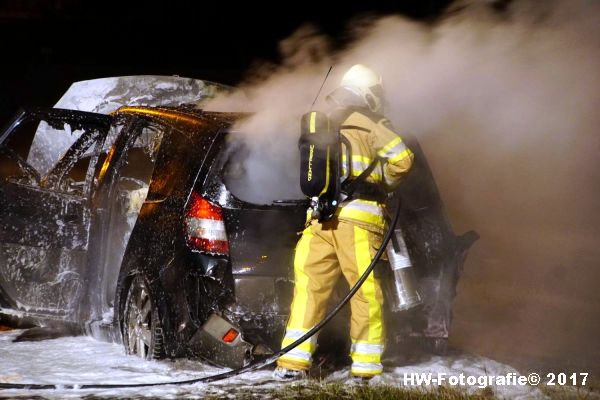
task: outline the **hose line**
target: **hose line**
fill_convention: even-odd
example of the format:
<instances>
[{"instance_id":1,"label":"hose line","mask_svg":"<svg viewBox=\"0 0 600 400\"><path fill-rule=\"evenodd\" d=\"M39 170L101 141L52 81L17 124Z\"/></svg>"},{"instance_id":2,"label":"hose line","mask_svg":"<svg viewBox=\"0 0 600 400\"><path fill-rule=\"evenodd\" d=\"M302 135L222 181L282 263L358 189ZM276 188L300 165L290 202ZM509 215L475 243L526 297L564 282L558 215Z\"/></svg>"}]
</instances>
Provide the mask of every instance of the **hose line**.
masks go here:
<instances>
[{"instance_id":1,"label":"hose line","mask_svg":"<svg viewBox=\"0 0 600 400\"><path fill-rule=\"evenodd\" d=\"M199 383L209 383L233 377L243 373L257 370L273 363L280 357L286 353L292 350L321 330L341 309L356 293L360 288L374 268L384 252L394 232L399 216L401 207L398 206L385 234L381 245L370 264L356 283L349 291L340 303L331 311L327 314L325 318L308 331L301 337L289 345L283 348L276 353L264 359L255 361L246 366L222 373L206 377L177 381L148 383L128 384L45 384L23 383L4 383L0 382L0 389L20 389L33 390L56 389L105 389L126 388L149 387L172 385L187 385Z\"/></svg>"}]
</instances>

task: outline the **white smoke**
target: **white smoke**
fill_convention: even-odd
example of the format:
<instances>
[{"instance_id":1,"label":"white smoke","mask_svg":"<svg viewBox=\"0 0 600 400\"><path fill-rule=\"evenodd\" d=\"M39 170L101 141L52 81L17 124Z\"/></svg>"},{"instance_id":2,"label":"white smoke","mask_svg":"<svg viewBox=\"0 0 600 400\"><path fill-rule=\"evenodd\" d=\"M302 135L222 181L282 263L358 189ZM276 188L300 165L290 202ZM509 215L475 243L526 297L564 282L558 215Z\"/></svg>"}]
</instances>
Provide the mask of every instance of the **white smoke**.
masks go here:
<instances>
[{"instance_id":1,"label":"white smoke","mask_svg":"<svg viewBox=\"0 0 600 400\"><path fill-rule=\"evenodd\" d=\"M330 52L329 40L309 26L282 43L284 61L281 66L262 65L243 88L249 99L242 103L224 97L211 104L211 108L231 111L240 107L257 113L236 127L250 148L250 166L256 172L242 194L247 200L262 203L281 197L298 196L298 153L299 117L308 110L330 64L335 67L315 107L325 111L324 96L338 84L343 73L354 63L364 63L382 74L389 107L386 113L400 133L407 130L420 139L457 232L474 228L483 236L470 255L457 304L455 330L461 333L458 344L484 351L510 352L516 337L530 345L523 353L563 356L572 352L598 359L600 354L586 352L585 341L600 335L597 288L600 251L600 177L597 159L600 149L600 2L579 0L511 1L505 11L496 11L488 1L463 2L433 26L391 15L377 20L359 19L349 24L349 33L354 39L345 48ZM585 320L573 320L575 308L585 311ZM491 305L479 304L482 293ZM480 323L473 326L464 321L479 319ZM568 333L558 327L570 326ZM549 337L540 343L541 334Z\"/></svg>"}]
</instances>

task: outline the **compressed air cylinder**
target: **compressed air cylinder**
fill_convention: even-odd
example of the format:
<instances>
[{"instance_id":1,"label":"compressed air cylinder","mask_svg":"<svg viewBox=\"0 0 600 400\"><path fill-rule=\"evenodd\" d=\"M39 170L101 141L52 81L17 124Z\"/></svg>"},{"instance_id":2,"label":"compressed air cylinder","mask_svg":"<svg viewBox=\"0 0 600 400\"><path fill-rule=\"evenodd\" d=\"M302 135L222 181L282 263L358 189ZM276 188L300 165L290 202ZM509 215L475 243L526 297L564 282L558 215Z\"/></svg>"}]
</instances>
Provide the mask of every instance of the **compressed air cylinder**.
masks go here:
<instances>
[{"instance_id":1,"label":"compressed air cylinder","mask_svg":"<svg viewBox=\"0 0 600 400\"><path fill-rule=\"evenodd\" d=\"M404 239L400 230L395 231L395 238L389 242L386 251L393 274L393 290L391 290L391 300L390 309L394 312L406 310L415 307L423 302L417 288L417 282Z\"/></svg>"}]
</instances>

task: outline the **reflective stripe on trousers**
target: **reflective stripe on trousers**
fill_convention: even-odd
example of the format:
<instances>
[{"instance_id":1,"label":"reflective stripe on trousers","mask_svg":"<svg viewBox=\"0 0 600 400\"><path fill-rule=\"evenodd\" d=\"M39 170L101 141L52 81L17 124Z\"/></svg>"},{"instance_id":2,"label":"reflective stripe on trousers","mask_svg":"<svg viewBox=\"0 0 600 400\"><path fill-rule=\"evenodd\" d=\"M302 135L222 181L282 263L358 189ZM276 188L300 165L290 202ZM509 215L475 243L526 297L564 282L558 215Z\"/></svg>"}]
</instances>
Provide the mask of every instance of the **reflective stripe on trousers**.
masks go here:
<instances>
[{"instance_id":1,"label":"reflective stripe on trousers","mask_svg":"<svg viewBox=\"0 0 600 400\"><path fill-rule=\"evenodd\" d=\"M300 365L310 367L312 360L312 354L316 348L317 336L316 334L281 357ZM282 348L291 344L308 332L308 329L287 329L281 345Z\"/></svg>"},{"instance_id":2,"label":"reflective stripe on trousers","mask_svg":"<svg viewBox=\"0 0 600 400\"><path fill-rule=\"evenodd\" d=\"M322 224L314 221L305 230L297 246L294 263L295 277L294 297L291 308L291 313L282 347L288 345L324 318L329 298L339 276L343 274L350 286L354 285L370 263L381 242L381 235L367 230L346 221L336 219ZM371 273L361 288L350 301L352 315L350 335L354 344L352 354L354 371L359 375L373 375L381 373L380 356L383 349L382 293L378 282ZM277 362L280 367L292 369L308 369L311 364L311 356L315 349L316 338L299 346L298 351L293 351L281 357ZM380 349L379 353L372 352L373 349Z\"/></svg>"},{"instance_id":3,"label":"reflective stripe on trousers","mask_svg":"<svg viewBox=\"0 0 600 400\"><path fill-rule=\"evenodd\" d=\"M374 344L366 342L357 342L353 341L350 354L352 358L353 362L351 370L353 375L373 375L380 374L383 369L381 362L381 358L384 348L383 344Z\"/></svg>"}]
</instances>

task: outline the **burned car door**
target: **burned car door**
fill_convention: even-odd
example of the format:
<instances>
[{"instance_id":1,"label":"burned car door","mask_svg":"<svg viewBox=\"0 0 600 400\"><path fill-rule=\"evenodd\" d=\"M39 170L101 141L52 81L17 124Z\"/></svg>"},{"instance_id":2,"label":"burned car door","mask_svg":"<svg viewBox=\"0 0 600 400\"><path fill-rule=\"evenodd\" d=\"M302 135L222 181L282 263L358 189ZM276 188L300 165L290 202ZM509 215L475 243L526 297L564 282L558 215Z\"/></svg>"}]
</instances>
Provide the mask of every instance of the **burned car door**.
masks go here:
<instances>
[{"instance_id":1,"label":"burned car door","mask_svg":"<svg viewBox=\"0 0 600 400\"><path fill-rule=\"evenodd\" d=\"M141 207L145 202L163 132L159 127L150 124L143 118L123 116L115 116L107 137L100 151L101 162L96 165L94 185L95 189L91 200L92 206L90 237L94 244L89 250L88 257L90 267L88 296L82 300L82 318L87 322L86 326L94 336L103 337L114 341L112 329L116 288L123 258L133 229L136 224Z\"/></svg>"},{"instance_id":2,"label":"burned car door","mask_svg":"<svg viewBox=\"0 0 600 400\"><path fill-rule=\"evenodd\" d=\"M0 191L0 294L8 307L30 316L49 317L73 320L78 298L82 295L88 245L89 217L89 201L92 182L91 172L98 158L89 152L100 144L107 131L109 117L95 114L56 109L43 111L38 109L20 113L3 132L0 153L2 160ZM48 135L46 147L61 143L71 144L56 162L37 162L32 155L33 145L40 136Z\"/></svg>"}]
</instances>

